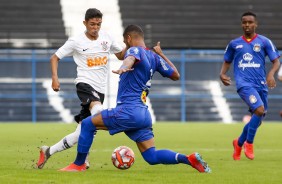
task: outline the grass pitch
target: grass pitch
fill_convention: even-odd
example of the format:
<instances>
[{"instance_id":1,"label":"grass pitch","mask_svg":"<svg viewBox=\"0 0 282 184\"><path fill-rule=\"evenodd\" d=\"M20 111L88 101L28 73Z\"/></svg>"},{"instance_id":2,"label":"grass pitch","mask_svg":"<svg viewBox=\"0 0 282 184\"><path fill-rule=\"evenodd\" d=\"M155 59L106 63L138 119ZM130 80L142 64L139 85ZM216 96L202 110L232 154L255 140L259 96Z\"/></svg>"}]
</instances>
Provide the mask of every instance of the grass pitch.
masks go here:
<instances>
[{"instance_id":1,"label":"grass pitch","mask_svg":"<svg viewBox=\"0 0 282 184\"><path fill-rule=\"evenodd\" d=\"M181 153L188 154L196 151L200 153L210 166L212 170L212 174L204 174L200 173L188 166L183 164L175 165L159 165L151 166L144 161L135 144L122 133L111 137L106 131L100 131L96 137L91 149L90 156L91 168L85 172L75 173L58 172L57 170L66 166L75 159L76 151L76 147L54 155L50 158L43 169L39 170L34 167L39 155L39 151L38 147L42 145L51 145L55 143L63 137L75 129L76 124L38 123L34 124L28 123L0 123L0 184L31 184L35 183L46 184L62 184L89 183L102 184L107 183L128 184L126 183L143 184L151 183L160 184L180 184L184 183L199 184L280 184L282 180L282 136L281 132L282 128L282 123L276 123L265 123L259 128L255 143L255 159L252 161L247 159L243 153L240 161L233 161L231 156L233 151L231 141L239 135L243 127L243 124L199 123L158 123L154 125L154 129L156 145L158 149L167 148ZM114 148L121 145L125 145L131 147L135 153L135 164L128 170L119 170L114 167L111 162L111 154Z\"/></svg>"}]
</instances>

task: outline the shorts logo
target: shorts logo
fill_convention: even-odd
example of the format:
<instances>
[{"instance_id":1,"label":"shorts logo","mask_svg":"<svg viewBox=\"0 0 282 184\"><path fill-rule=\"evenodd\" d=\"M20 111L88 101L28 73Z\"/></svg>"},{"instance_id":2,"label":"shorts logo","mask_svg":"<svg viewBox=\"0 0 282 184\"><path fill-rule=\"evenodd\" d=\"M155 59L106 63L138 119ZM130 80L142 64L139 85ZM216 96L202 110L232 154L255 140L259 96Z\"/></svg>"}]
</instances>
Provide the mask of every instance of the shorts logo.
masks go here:
<instances>
[{"instance_id":1,"label":"shorts logo","mask_svg":"<svg viewBox=\"0 0 282 184\"><path fill-rule=\"evenodd\" d=\"M250 95L249 98L250 103L253 104L257 102L257 100L255 96L254 95Z\"/></svg>"},{"instance_id":2,"label":"shorts logo","mask_svg":"<svg viewBox=\"0 0 282 184\"><path fill-rule=\"evenodd\" d=\"M261 51L261 47L260 44L255 44L253 48L254 51L256 52L260 52Z\"/></svg>"},{"instance_id":3,"label":"shorts logo","mask_svg":"<svg viewBox=\"0 0 282 184\"><path fill-rule=\"evenodd\" d=\"M97 99L101 99L100 98L97 92L96 91L92 91L93 96L97 98Z\"/></svg>"}]
</instances>

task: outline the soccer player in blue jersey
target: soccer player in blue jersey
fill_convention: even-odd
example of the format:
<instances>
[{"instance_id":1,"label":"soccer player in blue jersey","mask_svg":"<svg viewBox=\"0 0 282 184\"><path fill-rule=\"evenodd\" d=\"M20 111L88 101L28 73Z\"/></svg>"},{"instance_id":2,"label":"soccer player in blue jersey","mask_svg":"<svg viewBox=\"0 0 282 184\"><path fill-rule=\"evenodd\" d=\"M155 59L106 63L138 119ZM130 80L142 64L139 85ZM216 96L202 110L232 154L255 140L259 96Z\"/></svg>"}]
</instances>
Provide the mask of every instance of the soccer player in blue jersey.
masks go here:
<instances>
[{"instance_id":1,"label":"soccer player in blue jersey","mask_svg":"<svg viewBox=\"0 0 282 184\"><path fill-rule=\"evenodd\" d=\"M252 160L254 159L254 148L253 144L256 133L267 111L268 106L268 102L267 98L268 94L268 88L272 89L272 88L276 87L276 82L274 76L280 65L279 59L280 55L272 41L265 37L256 33L257 23L257 19L255 14L251 12L246 12L241 17L241 24L243 31L243 36L235 39L230 42L227 47L224 56L224 62L221 69L220 78L223 84L227 86L231 84L231 78L226 75L233 61L234 76L236 83L237 92L242 99L247 104L252 115L250 121L245 125L239 138L233 140L233 145L234 149L233 156L233 160L240 160L241 151L243 146L246 157ZM265 69L265 59L267 55L272 63L273 64L267 75Z\"/></svg>"},{"instance_id":2,"label":"soccer player in blue jersey","mask_svg":"<svg viewBox=\"0 0 282 184\"><path fill-rule=\"evenodd\" d=\"M144 34L141 28L135 25L129 25L124 31L123 35L125 43L129 49L127 51L122 65L119 70L112 71L120 76L117 98L117 103L116 108L104 110L100 113L94 116L90 116L82 121L81 132L79 137L76 160L71 164L60 171L85 171L85 160L93 141L93 133L97 130L108 130L111 135L123 132L132 140L136 142L137 146L141 153L145 161L152 165L159 164L177 164L181 163L189 165L201 172L210 172L210 169L206 163L201 157L199 153L194 153L188 156L165 149L159 150L156 149L154 141L154 135L152 129L152 121L150 113L146 104L146 97L151 86L152 75L157 71L164 77L167 77L173 80L178 80L180 76L176 68L173 64L163 53L159 43L153 48L156 53L146 48L144 41Z\"/></svg>"}]
</instances>

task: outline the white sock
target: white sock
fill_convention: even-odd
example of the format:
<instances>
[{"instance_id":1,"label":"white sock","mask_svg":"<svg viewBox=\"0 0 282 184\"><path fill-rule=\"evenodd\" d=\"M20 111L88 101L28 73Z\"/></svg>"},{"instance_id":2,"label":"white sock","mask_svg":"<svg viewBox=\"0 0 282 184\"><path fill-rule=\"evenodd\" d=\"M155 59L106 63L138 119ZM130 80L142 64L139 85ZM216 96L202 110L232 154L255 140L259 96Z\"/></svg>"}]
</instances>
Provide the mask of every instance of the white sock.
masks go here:
<instances>
[{"instance_id":1,"label":"white sock","mask_svg":"<svg viewBox=\"0 0 282 184\"><path fill-rule=\"evenodd\" d=\"M54 155L53 154L70 148L75 145L78 141L79 136L81 131L81 124L78 124L76 130L72 133L66 136L61 140L57 143L50 147L50 155Z\"/></svg>"}]
</instances>

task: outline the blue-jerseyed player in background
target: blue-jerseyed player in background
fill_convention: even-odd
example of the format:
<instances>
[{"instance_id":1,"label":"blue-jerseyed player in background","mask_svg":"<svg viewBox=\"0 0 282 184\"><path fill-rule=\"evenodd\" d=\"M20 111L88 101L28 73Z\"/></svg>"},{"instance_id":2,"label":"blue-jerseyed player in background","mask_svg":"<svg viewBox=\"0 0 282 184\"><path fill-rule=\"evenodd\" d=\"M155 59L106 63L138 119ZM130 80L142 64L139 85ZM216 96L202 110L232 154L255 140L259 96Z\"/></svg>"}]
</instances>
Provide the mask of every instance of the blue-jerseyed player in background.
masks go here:
<instances>
[{"instance_id":1,"label":"blue-jerseyed player in background","mask_svg":"<svg viewBox=\"0 0 282 184\"><path fill-rule=\"evenodd\" d=\"M241 151L243 146L246 157L253 160L254 158L253 144L257 129L260 125L267 111L268 105L268 101L267 97L268 93L268 88L272 89L272 88L276 87L276 82L274 77L275 73L279 68L280 63L279 60L280 55L272 41L264 36L260 35L255 32L257 25L257 19L255 14L251 12L245 12L241 18L241 24L244 34L240 37L233 40L227 46L224 56L224 62L221 69L220 78L223 84L227 86L231 84L231 80L229 76L226 75L232 62L234 63L234 76L236 83L237 92L242 99L247 104L252 115L250 120L244 127L241 135L237 139L233 140L233 145L234 149L233 156L233 160L240 160ZM265 59L267 55L272 63L272 66L267 75L265 69Z\"/></svg>"},{"instance_id":2,"label":"blue-jerseyed player in background","mask_svg":"<svg viewBox=\"0 0 282 184\"><path fill-rule=\"evenodd\" d=\"M96 130L108 130L111 136L120 132L124 132L131 140L135 141L145 161L152 165L159 164L177 164L181 163L189 165L201 172L210 172L210 169L201 157L199 153L194 153L188 156L165 149L159 150L155 149L154 137L152 129L152 120L146 104L146 97L151 86L152 75L157 71L164 77L167 77L173 80L178 80L180 76L176 68L173 64L163 53L159 43L154 48L155 53L146 48L144 41L144 34L141 28L135 25L129 25L125 30L123 34L125 44L130 48L128 49L123 63L119 70L112 71L115 73L120 74L120 78L117 99L117 103L116 108L104 110L100 113L94 116L90 116L82 121L81 132L79 137L76 160L68 166L59 171L81 171L85 170L85 159L93 141L93 135Z\"/></svg>"}]
</instances>

